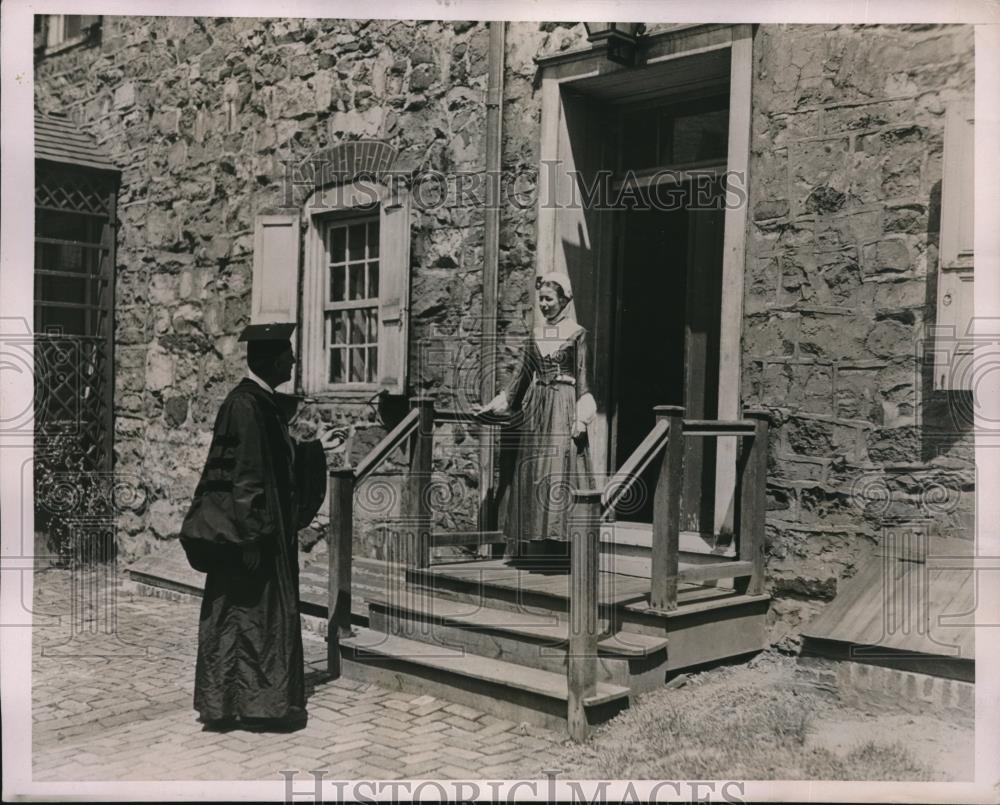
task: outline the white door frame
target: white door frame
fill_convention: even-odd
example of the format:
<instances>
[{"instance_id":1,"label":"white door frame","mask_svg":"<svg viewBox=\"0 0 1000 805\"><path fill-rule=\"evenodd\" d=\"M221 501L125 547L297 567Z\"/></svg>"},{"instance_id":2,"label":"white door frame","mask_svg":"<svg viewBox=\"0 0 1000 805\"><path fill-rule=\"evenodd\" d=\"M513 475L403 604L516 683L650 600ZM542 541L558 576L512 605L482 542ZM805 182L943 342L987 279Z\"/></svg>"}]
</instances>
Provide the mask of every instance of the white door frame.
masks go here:
<instances>
[{"instance_id":1,"label":"white door frame","mask_svg":"<svg viewBox=\"0 0 1000 805\"><path fill-rule=\"evenodd\" d=\"M727 167L727 197L740 203L727 205L724 221L718 410L720 419L736 419L740 417L741 381L741 342L748 215L748 174L751 122L752 28L751 24L690 26L649 37L644 64L652 65L724 48L730 48L730 104ZM536 241L536 269L566 271L565 257L558 245L561 231L576 230L584 242L577 245L590 250L598 234L588 232L582 210L564 209L547 201L563 197L574 166L563 102L563 87L579 80L628 69L609 62L600 48L589 48L537 60L541 71L542 110ZM715 508L715 532L731 534L734 510L736 436L718 439ZM596 436L605 442L607 437L607 418L602 413ZM558 166L558 171L550 173L552 165Z\"/></svg>"}]
</instances>

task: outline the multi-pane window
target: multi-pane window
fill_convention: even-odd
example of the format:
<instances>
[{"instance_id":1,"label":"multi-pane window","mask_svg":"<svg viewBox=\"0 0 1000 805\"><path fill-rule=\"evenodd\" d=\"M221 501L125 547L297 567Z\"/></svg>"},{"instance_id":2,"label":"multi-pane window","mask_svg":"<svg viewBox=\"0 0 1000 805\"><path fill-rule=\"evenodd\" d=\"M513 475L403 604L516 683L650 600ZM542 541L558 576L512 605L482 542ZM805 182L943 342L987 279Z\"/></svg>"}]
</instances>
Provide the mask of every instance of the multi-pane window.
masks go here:
<instances>
[{"instance_id":1,"label":"multi-pane window","mask_svg":"<svg viewBox=\"0 0 1000 805\"><path fill-rule=\"evenodd\" d=\"M82 43L94 43L99 33L101 17L94 15L34 15L34 41L36 50L43 54L49 53Z\"/></svg>"},{"instance_id":2,"label":"multi-pane window","mask_svg":"<svg viewBox=\"0 0 1000 805\"><path fill-rule=\"evenodd\" d=\"M653 107L643 106L625 111L622 117L622 153L628 155L629 166L634 169L670 166L696 165L700 163L725 161L728 148L729 94L717 94Z\"/></svg>"},{"instance_id":3,"label":"multi-pane window","mask_svg":"<svg viewBox=\"0 0 1000 805\"><path fill-rule=\"evenodd\" d=\"M325 342L328 348L327 382L331 384L368 384L376 382L378 369L379 307L379 221L377 217L330 222L323 233L328 263L325 311Z\"/></svg>"}]
</instances>

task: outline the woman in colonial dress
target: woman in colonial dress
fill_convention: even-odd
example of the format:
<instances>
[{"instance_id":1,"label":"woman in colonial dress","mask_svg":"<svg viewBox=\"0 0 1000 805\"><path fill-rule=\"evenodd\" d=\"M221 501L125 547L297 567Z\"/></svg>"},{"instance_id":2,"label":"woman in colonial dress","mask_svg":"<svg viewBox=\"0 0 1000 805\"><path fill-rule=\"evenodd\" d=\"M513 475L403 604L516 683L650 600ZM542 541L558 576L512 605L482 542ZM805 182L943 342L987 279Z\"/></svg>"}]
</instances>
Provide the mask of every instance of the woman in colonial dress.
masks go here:
<instances>
[{"instance_id":1,"label":"woman in colonial dress","mask_svg":"<svg viewBox=\"0 0 1000 805\"><path fill-rule=\"evenodd\" d=\"M587 426L595 416L596 406L588 385L587 332L577 323L569 276L554 271L536 278L537 307L533 331L521 350L518 366L509 385L481 409L480 414L511 414L511 420L500 442L515 450L506 463L501 456L501 484L499 504L500 525L507 539L507 558L514 560L545 558L554 563L568 559L569 530L573 507L572 489L593 487L593 477L588 445Z\"/></svg>"}]
</instances>

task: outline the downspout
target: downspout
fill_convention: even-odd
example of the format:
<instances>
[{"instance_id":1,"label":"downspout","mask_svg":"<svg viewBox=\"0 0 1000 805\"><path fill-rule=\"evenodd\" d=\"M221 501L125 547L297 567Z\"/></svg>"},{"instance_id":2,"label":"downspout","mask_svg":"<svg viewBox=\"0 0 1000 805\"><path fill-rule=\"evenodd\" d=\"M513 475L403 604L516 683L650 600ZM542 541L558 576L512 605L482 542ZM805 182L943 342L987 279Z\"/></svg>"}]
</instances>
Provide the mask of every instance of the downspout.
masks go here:
<instances>
[{"instance_id":1,"label":"downspout","mask_svg":"<svg viewBox=\"0 0 1000 805\"><path fill-rule=\"evenodd\" d=\"M486 207L484 217L484 260L482 281L482 308L480 332L480 399L485 404L494 396L496 382L499 261L499 238L501 191L502 106L505 62L505 21L489 21L488 78L486 101L486 156L485 165ZM481 470L479 508L479 530L493 530L496 526L493 474L494 468L494 434L492 428L483 428L480 436L479 463Z\"/></svg>"}]
</instances>

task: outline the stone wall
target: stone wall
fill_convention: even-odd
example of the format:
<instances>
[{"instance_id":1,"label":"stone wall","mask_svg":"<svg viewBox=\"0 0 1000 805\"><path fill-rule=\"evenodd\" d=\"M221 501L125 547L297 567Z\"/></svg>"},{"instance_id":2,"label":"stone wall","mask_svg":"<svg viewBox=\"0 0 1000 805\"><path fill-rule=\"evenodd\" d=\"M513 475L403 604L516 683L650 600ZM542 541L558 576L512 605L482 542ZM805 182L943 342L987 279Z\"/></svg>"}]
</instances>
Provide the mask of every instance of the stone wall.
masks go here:
<instances>
[{"instance_id":1,"label":"stone wall","mask_svg":"<svg viewBox=\"0 0 1000 805\"><path fill-rule=\"evenodd\" d=\"M920 364L922 338L935 317L944 113L948 103L973 97L973 32L970 26L915 26L762 26L755 36L749 197L750 215L743 339L743 396L745 404L766 406L777 415L770 463L767 562L774 617L790 629L837 593L838 580L849 576L872 553L886 518L933 519L932 532L944 537L972 537L975 474L969 396L962 392L933 392L930 367Z\"/></svg>"},{"instance_id":2,"label":"stone wall","mask_svg":"<svg viewBox=\"0 0 1000 805\"><path fill-rule=\"evenodd\" d=\"M424 168L448 174L483 168L488 30L481 22L105 17L100 46L75 49L43 59L36 67L36 105L42 112L66 112L102 143L122 170L116 287L116 466L141 474L147 490L147 506L120 518L120 541L126 558L150 552L157 541L175 536L203 464L218 403L246 370L237 336L249 317L254 216L286 204L285 162L301 160L324 147L352 138L381 137L399 150L398 168ZM415 211L412 229L412 348L427 338L452 348L477 344L475 333L455 339L459 321L481 307L482 212L469 205ZM354 399L303 411L297 422L299 435L310 436L319 420L351 425L354 435L348 458L356 461L385 431L374 408ZM464 433L442 433L438 466L468 480L441 514L468 520L475 493L474 453ZM451 388L439 361L412 376L413 390L449 396ZM391 403L384 412L389 426L400 414L400 405ZM392 482L393 499L398 507L398 483ZM361 551L375 552L362 538ZM465 450L447 449L464 440Z\"/></svg>"},{"instance_id":3,"label":"stone wall","mask_svg":"<svg viewBox=\"0 0 1000 805\"><path fill-rule=\"evenodd\" d=\"M972 30L956 26L761 26L755 31L743 376L743 404L767 406L776 416L769 483L768 588L775 598L776 637L816 611L877 544L883 519L932 516L939 535L970 537L974 474L967 395L933 392L916 345L934 314L944 105L972 93ZM150 491L146 508L121 520L121 543L127 555L140 555L175 534L206 452L212 418L224 394L244 371L237 334L248 318L254 215L283 205L282 164L351 137L380 137L400 149L400 165L454 173L484 166L488 27L484 23L105 17L103 43L41 60L36 71L36 100L42 111L66 111L105 145L123 170L117 274L117 343L116 448L119 468L142 473ZM417 208L413 222L410 357L411 390L435 392L446 406L477 385L484 214L473 202L430 210ZM502 114L504 180L524 187L517 204L508 201L501 211L498 321L500 382L514 366L513 342L529 325L535 257L534 175L539 159L541 100L535 57L586 46L582 23L508 23ZM441 429L435 456L441 524L469 525L478 493L477 432L460 427ZM310 436L319 420L345 423L354 431L348 460L357 460L385 431L372 406L346 401L302 412L297 430ZM400 496L399 476L389 472L370 485L365 524ZM380 535L362 523L358 551L380 556ZM387 425L401 414L406 402L396 400L382 411ZM315 542L323 522L304 539Z\"/></svg>"}]
</instances>

